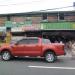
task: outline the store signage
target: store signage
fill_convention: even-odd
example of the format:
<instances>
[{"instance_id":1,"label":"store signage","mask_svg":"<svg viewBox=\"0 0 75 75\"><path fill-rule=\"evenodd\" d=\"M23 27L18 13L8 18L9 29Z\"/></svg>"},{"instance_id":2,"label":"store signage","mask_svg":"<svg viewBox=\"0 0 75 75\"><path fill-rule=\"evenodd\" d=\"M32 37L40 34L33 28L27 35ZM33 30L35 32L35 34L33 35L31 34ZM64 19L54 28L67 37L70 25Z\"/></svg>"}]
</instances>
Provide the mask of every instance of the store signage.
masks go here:
<instances>
[{"instance_id":1,"label":"store signage","mask_svg":"<svg viewBox=\"0 0 75 75\"><path fill-rule=\"evenodd\" d=\"M6 32L6 27L0 27L0 32Z\"/></svg>"},{"instance_id":2,"label":"store signage","mask_svg":"<svg viewBox=\"0 0 75 75\"><path fill-rule=\"evenodd\" d=\"M12 29L11 27L11 32L23 32L22 27L13 27Z\"/></svg>"},{"instance_id":3,"label":"store signage","mask_svg":"<svg viewBox=\"0 0 75 75\"><path fill-rule=\"evenodd\" d=\"M23 32L24 31L31 30L39 30L39 28L34 26L26 26L22 27Z\"/></svg>"}]
</instances>

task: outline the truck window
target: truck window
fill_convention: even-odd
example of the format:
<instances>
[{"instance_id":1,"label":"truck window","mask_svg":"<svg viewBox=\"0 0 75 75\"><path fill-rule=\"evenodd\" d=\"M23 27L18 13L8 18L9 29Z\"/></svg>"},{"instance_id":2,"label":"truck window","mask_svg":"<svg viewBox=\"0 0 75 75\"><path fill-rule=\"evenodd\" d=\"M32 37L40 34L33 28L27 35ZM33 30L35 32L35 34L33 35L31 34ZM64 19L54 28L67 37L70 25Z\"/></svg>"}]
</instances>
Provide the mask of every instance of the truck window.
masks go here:
<instances>
[{"instance_id":1,"label":"truck window","mask_svg":"<svg viewBox=\"0 0 75 75\"><path fill-rule=\"evenodd\" d=\"M42 43L47 44L47 43L51 43L52 42L48 39L42 39Z\"/></svg>"},{"instance_id":2,"label":"truck window","mask_svg":"<svg viewBox=\"0 0 75 75\"><path fill-rule=\"evenodd\" d=\"M38 39L32 39L28 38L30 39L26 38L28 39L23 39L19 41L18 40L18 44L34 44L38 43Z\"/></svg>"},{"instance_id":3,"label":"truck window","mask_svg":"<svg viewBox=\"0 0 75 75\"><path fill-rule=\"evenodd\" d=\"M27 39L23 39L17 42L19 44L28 44L28 40Z\"/></svg>"},{"instance_id":4,"label":"truck window","mask_svg":"<svg viewBox=\"0 0 75 75\"><path fill-rule=\"evenodd\" d=\"M37 44L38 43L38 39L28 39L28 44Z\"/></svg>"}]
</instances>

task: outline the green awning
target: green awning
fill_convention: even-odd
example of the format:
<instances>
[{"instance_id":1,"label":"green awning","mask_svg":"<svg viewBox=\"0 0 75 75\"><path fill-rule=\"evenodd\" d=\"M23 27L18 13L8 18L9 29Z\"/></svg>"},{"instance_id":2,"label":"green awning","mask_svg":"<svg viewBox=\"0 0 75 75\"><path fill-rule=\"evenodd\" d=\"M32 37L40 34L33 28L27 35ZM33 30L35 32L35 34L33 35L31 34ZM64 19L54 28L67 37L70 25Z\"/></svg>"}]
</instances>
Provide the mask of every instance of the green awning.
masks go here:
<instances>
[{"instance_id":1,"label":"green awning","mask_svg":"<svg viewBox=\"0 0 75 75\"><path fill-rule=\"evenodd\" d=\"M74 31L75 27L75 22L54 22L50 23L41 23L41 29L52 29L50 30L54 29L52 30L56 29L54 30L58 29L63 30L67 30L71 29L72 30L73 29Z\"/></svg>"}]
</instances>

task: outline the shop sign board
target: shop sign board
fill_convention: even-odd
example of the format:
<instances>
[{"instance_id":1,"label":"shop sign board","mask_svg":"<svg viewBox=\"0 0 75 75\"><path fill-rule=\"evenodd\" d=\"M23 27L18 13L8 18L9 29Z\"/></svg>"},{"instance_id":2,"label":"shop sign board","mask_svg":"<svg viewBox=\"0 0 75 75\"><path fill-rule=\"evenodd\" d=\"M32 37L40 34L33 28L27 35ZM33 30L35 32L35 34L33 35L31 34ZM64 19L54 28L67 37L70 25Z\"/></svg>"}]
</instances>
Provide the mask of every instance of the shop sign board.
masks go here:
<instances>
[{"instance_id":1,"label":"shop sign board","mask_svg":"<svg viewBox=\"0 0 75 75\"><path fill-rule=\"evenodd\" d=\"M11 27L11 32L23 32L22 27L13 27L12 29Z\"/></svg>"},{"instance_id":2,"label":"shop sign board","mask_svg":"<svg viewBox=\"0 0 75 75\"><path fill-rule=\"evenodd\" d=\"M0 32L6 32L6 27L4 26L2 27L0 27Z\"/></svg>"}]
</instances>

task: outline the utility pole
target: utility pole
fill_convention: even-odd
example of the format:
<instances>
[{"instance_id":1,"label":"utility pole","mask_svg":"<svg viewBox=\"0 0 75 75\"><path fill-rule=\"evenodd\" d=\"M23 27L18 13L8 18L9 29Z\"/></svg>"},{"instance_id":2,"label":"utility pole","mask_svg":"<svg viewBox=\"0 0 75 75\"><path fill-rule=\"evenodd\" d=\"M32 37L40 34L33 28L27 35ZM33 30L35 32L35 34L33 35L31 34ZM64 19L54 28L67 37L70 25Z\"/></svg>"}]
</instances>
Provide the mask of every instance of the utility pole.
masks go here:
<instances>
[{"instance_id":1,"label":"utility pole","mask_svg":"<svg viewBox=\"0 0 75 75\"><path fill-rule=\"evenodd\" d=\"M75 2L73 2L73 6L75 9Z\"/></svg>"}]
</instances>

